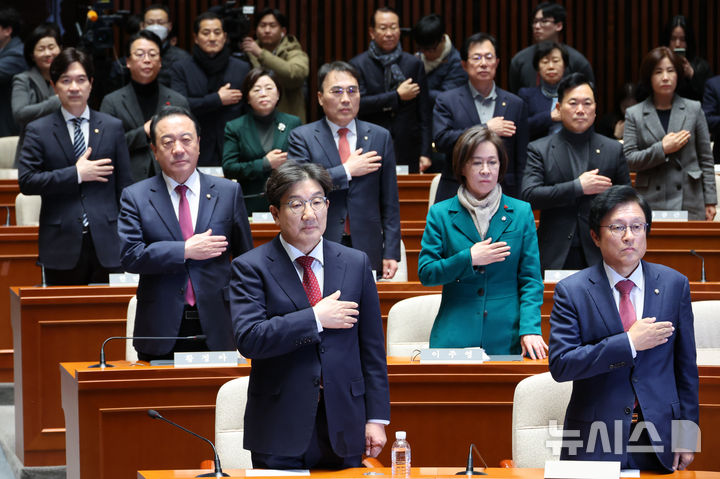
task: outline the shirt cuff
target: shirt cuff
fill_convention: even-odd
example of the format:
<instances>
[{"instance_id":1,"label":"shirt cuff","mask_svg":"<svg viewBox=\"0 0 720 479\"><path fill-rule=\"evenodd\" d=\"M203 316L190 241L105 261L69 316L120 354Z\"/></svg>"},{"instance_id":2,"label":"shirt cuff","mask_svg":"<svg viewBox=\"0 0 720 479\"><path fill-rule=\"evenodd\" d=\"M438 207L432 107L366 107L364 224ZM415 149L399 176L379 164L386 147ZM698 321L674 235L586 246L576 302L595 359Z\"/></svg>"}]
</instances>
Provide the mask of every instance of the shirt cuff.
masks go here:
<instances>
[{"instance_id":1,"label":"shirt cuff","mask_svg":"<svg viewBox=\"0 0 720 479\"><path fill-rule=\"evenodd\" d=\"M346 174L347 180L349 183L352 179L352 177L347 166L344 164L343 163L343 167Z\"/></svg>"},{"instance_id":2,"label":"shirt cuff","mask_svg":"<svg viewBox=\"0 0 720 479\"><path fill-rule=\"evenodd\" d=\"M369 419L368 418L367 423L372 423L385 425L389 425L391 421L387 420L375 419Z\"/></svg>"},{"instance_id":3,"label":"shirt cuff","mask_svg":"<svg viewBox=\"0 0 720 479\"><path fill-rule=\"evenodd\" d=\"M631 351L633 359L636 357L637 353L633 343L629 334L629 332L625 333L627 334L628 341L631 348Z\"/></svg>"},{"instance_id":4,"label":"shirt cuff","mask_svg":"<svg viewBox=\"0 0 720 479\"><path fill-rule=\"evenodd\" d=\"M78 184L80 184L82 183L82 179L79 171L76 167L76 169Z\"/></svg>"},{"instance_id":5,"label":"shirt cuff","mask_svg":"<svg viewBox=\"0 0 720 479\"><path fill-rule=\"evenodd\" d=\"M323 332L323 328L316 311L314 307L311 309L313 310L314 318L316 322L318 333L319 333Z\"/></svg>"}]
</instances>

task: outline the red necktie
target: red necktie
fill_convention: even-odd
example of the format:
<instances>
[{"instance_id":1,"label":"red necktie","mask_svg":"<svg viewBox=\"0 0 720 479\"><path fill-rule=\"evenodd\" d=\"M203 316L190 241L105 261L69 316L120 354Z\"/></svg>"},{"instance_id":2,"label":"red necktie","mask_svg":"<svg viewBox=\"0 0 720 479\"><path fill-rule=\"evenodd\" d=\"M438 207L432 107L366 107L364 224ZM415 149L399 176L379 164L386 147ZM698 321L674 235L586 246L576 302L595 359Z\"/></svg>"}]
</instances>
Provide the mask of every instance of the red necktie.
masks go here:
<instances>
[{"instance_id":1,"label":"red necktie","mask_svg":"<svg viewBox=\"0 0 720 479\"><path fill-rule=\"evenodd\" d=\"M616 283L615 288L620 292L619 313L623 325L624 331L628 331L632 325L636 320L636 313L630 298L630 293L635 284L630 280L623 280Z\"/></svg>"},{"instance_id":2,"label":"red necktie","mask_svg":"<svg viewBox=\"0 0 720 479\"><path fill-rule=\"evenodd\" d=\"M186 240L192 236L194 232L193 231L192 221L189 204L186 198L186 192L188 187L184 185L178 185L175 189L179 196L179 202L178 217L181 230L184 239ZM189 275L188 278L188 282L185 294L186 303L191 306L195 306L195 296L193 287Z\"/></svg>"},{"instance_id":3,"label":"red necktie","mask_svg":"<svg viewBox=\"0 0 720 479\"><path fill-rule=\"evenodd\" d=\"M339 151L339 155L342 163L346 162L350 155L350 149L349 142L346 135L351 131L347 128L341 128L338 130L339 140L338 145Z\"/></svg>"},{"instance_id":4,"label":"red necktie","mask_svg":"<svg viewBox=\"0 0 720 479\"><path fill-rule=\"evenodd\" d=\"M314 258L310 256L303 256L296 258L297 263L301 265L303 269L303 278L302 283L311 306L313 306L319 302L322 298L322 296L317 279L311 268Z\"/></svg>"}]
</instances>

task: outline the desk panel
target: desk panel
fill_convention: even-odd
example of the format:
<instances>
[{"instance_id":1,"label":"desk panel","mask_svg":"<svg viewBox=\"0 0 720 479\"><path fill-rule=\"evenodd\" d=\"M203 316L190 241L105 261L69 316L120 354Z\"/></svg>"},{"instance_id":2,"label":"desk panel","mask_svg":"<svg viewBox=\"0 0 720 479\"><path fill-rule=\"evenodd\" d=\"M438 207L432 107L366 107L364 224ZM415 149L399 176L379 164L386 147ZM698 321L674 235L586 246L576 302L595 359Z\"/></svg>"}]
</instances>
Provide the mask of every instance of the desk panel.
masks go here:
<instances>
[{"instance_id":1,"label":"desk panel","mask_svg":"<svg viewBox=\"0 0 720 479\"><path fill-rule=\"evenodd\" d=\"M16 225L15 210L15 201L16 197L20 192L17 179L0 179L0 224L5 225ZM10 216L8 222L8 215Z\"/></svg>"}]
</instances>

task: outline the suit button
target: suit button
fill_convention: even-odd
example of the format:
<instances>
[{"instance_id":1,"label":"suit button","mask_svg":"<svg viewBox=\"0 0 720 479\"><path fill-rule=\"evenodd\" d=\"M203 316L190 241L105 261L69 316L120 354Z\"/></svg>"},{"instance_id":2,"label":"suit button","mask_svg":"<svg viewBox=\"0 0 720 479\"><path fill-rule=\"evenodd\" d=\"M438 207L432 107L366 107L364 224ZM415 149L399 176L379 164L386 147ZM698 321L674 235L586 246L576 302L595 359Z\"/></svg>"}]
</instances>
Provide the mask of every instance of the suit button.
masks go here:
<instances>
[{"instance_id":1,"label":"suit button","mask_svg":"<svg viewBox=\"0 0 720 479\"><path fill-rule=\"evenodd\" d=\"M631 408L627 407L624 410L625 414L627 415L631 414L632 411Z\"/></svg>"},{"instance_id":2,"label":"suit button","mask_svg":"<svg viewBox=\"0 0 720 479\"><path fill-rule=\"evenodd\" d=\"M571 234L568 235L568 240L572 240L573 236L572 232Z\"/></svg>"},{"instance_id":3,"label":"suit button","mask_svg":"<svg viewBox=\"0 0 720 479\"><path fill-rule=\"evenodd\" d=\"M659 186L656 186L656 190L659 191L661 190L661 186L657 185Z\"/></svg>"},{"instance_id":4,"label":"suit button","mask_svg":"<svg viewBox=\"0 0 720 479\"><path fill-rule=\"evenodd\" d=\"M317 387L319 387L321 383L319 378L315 378L313 381L313 385Z\"/></svg>"},{"instance_id":5,"label":"suit button","mask_svg":"<svg viewBox=\"0 0 720 479\"><path fill-rule=\"evenodd\" d=\"M632 379L633 383L638 383L639 381L639 379L638 378L634 378Z\"/></svg>"},{"instance_id":6,"label":"suit button","mask_svg":"<svg viewBox=\"0 0 720 479\"><path fill-rule=\"evenodd\" d=\"M487 317L488 313L488 312L486 309L483 313L483 316L486 317Z\"/></svg>"},{"instance_id":7,"label":"suit button","mask_svg":"<svg viewBox=\"0 0 720 479\"><path fill-rule=\"evenodd\" d=\"M676 189L679 191L680 191L682 187L680 186L682 185L676 185Z\"/></svg>"},{"instance_id":8,"label":"suit button","mask_svg":"<svg viewBox=\"0 0 720 479\"><path fill-rule=\"evenodd\" d=\"M319 350L320 353L324 353L325 352L325 348L324 347L320 347Z\"/></svg>"},{"instance_id":9,"label":"suit button","mask_svg":"<svg viewBox=\"0 0 720 479\"><path fill-rule=\"evenodd\" d=\"M483 296L484 294L484 290L483 288L479 288L477 292L477 293L479 296Z\"/></svg>"}]
</instances>

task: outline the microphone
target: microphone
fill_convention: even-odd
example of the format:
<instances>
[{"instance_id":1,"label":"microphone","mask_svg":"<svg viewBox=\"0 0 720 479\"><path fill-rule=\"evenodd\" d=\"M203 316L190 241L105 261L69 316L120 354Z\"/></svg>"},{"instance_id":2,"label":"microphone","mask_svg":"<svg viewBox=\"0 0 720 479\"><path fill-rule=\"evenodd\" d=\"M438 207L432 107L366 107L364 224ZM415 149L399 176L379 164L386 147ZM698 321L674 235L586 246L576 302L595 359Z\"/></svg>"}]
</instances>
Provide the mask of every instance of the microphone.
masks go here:
<instances>
[{"instance_id":1,"label":"microphone","mask_svg":"<svg viewBox=\"0 0 720 479\"><path fill-rule=\"evenodd\" d=\"M470 476L479 475L487 475L486 473L474 470L473 459L473 450L476 452L483 463L485 468L487 469L487 465L474 444L472 442L470 445L466 469L455 474L459 476L464 475Z\"/></svg>"},{"instance_id":2,"label":"microphone","mask_svg":"<svg viewBox=\"0 0 720 479\"><path fill-rule=\"evenodd\" d=\"M196 477L229 477L229 474L223 472L221 466L215 445L209 440L173 422L164 417L156 411L150 408L147 413L152 419L160 419L190 434L207 442L213 448L214 456L214 472L197 475Z\"/></svg>"},{"instance_id":3,"label":"microphone","mask_svg":"<svg viewBox=\"0 0 720 479\"><path fill-rule=\"evenodd\" d=\"M702 263L701 264L701 282L705 283L706 281L705 261L703 256L699 255L693 248L690 252L693 256L695 256L701 259Z\"/></svg>"},{"instance_id":4,"label":"microphone","mask_svg":"<svg viewBox=\"0 0 720 479\"><path fill-rule=\"evenodd\" d=\"M116 339L139 339L162 340L177 339L184 340L197 340L199 341L204 340L208 337L205 335L197 335L193 336L152 336L116 336L107 338L102 344L100 354L100 360L99 363L87 367L92 368L99 368L114 367L114 365L106 363L104 348L107 342Z\"/></svg>"}]
</instances>

